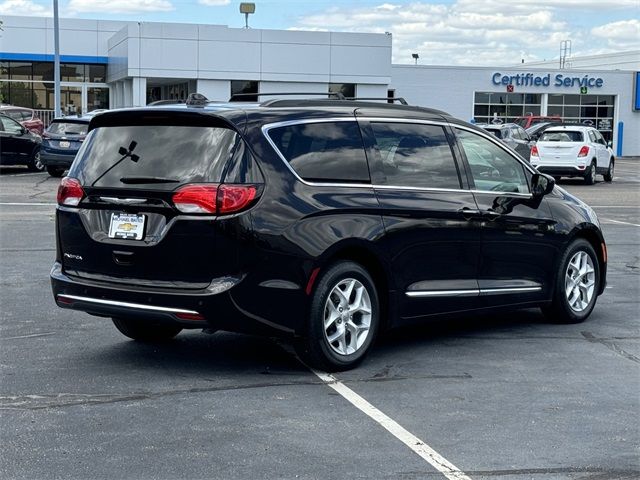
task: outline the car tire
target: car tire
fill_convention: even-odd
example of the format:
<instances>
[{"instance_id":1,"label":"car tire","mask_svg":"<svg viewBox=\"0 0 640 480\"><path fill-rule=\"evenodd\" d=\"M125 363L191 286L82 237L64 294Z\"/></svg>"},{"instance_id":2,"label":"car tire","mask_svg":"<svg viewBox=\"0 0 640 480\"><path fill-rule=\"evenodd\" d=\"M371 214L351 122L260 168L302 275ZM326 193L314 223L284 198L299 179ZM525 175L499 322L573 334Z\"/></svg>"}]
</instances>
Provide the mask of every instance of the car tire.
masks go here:
<instances>
[{"instance_id":1,"label":"car tire","mask_svg":"<svg viewBox=\"0 0 640 480\"><path fill-rule=\"evenodd\" d=\"M613 156L610 160L609 165L607 172L603 176L605 182L611 182L613 181L614 173L614 164L615 162Z\"/></svg>"},{"instance_id":2,"label":"car tire","mask_svg":"<svg viewBox=\"0 0 640 480\"><path fill-rule=\"evenodd\" d=\"M310 311L306 326L306 334L295 343L297 353L308 366L323 371L339 371L351 369L361 362L370 349L375 339L380 321L380 310L377 290L371 276L361 265L348 261L341 261L328 267L318 279L313 294Z\"/></svg>"},{"instance_id":3,"label":"car tire","mask_svg":"<svg viewBox=\"0 0 640 480\"><path fill-rule=\"evenodd\" d=\"M169 340L176 336L183 328L173 325L150 323L142 321L119 317L114 317L112 320L116 328L124 335L131 339L143 342L160 342Z\"/></svg>"},{"instance_id":4,"label":"car tire","mask_svg":"<svg viewBox=\"0 0 640 480\"><path fill-rule=\"evenodd\" d=\"M32 155L27 164L27 168L31 171L37 172L41 172L45 170L45 166L42 162L40 158L40 152L39 148L35 149Z\"/></svg>"},{"instance_id":5,"label":"car tire","mask_svg":"<svg viewBox=\"0 0 640 480\"><path fill-rule=\"evenodd\" d=\"M55 177L57 178L62 177L65 171L65 169L61 167L57 167L49 166L47 167L46 168L48 173L51 177Z\"/></svg>"},{"instance_id":6,"label":"car tire","mask_svg":"<svg viewBox=\"0 0 640 480\"><path fill-rule=\"evenodd\" d=\"M554 290L551 304L542 308L543 313L548 320L554 323L567 324L583 322L591 313L595 305L600 287L600 269L597 256L591 244L587 241L581 238L573 241L563 254L556 273Z\"/></svg>"},{"instance_id":7,"label":"car tire","mask_svg":"<svg viewBox=\"0 0 640 480\"><path fill-rule=\"evenodd\" d=\"M596 182L596 162L594 161L593 160L589 168L585 173L584 178L584 183L587 185L594 185Z\"/></svg>"}]
</instances>

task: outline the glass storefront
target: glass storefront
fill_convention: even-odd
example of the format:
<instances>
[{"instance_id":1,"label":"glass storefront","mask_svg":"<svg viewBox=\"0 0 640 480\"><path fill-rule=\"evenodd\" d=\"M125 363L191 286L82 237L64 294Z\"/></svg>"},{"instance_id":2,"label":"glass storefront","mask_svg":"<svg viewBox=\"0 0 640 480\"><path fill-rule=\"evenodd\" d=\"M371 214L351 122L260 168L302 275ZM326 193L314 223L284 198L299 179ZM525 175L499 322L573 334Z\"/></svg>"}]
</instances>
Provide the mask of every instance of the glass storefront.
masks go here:
<instances>
[{"instance_id":1,"label":"glass storefront","mask_svg":"<svg viewBox=\"0 0 640 480\"><path fill-rule=\"evenodd\" d=\"M474 118L477 123L491 123L494 119L498 119L504 123L512 122L518 117L526 115L540 115L542 104L542 94L516 93L488 92L476 92L474 102Z\"/></svg>"},{"instance_id":2,"label":"glass storefront","mask_svg":"<svg viewBox=\"0 0 640 480\"><path fill-rule=\"evenodd\" d=\"M584 95L572 94L549 94L548 99L548 115L560 115L566 123L576 123L593 126L599 130L608 142L613 139L614 110L615 106L615 96L611 95L592 95L588 94Z\"/></svg>"},{"instance_id":3,"label":"glass storefront","mask_svg":"<svg viewBox=\"0 0 640 480\"><path fill-rule=\"evenodd\" d=\"M27 107L42 111L54 111L54 62L0 61L0 103ZM81 64L61 63L61 107L63 114L76 114L109 107L109 87L104 83L106 79L106 64ZM49 118L51 114L42 116Z\"/></svg>"}]
</instances>

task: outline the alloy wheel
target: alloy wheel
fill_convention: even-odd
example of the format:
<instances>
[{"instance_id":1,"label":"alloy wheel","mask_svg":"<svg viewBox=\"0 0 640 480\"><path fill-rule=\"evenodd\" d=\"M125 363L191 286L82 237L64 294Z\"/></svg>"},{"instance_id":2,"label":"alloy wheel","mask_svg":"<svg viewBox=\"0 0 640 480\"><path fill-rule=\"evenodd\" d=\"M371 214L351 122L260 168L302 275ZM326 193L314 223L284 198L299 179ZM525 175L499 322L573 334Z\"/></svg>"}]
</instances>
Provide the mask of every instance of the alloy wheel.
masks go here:
<instances>
[{"instance_id":1,"label":"alloy wheel","mask_svg":"<svg viewBox=\"0 0 640 480\"><path fill-rule=\"evenodd\" d=\"M596 279L596 274L592 258L585 251L581 250L574 254L567 266L565 277L565 293L568 304L571 309L576 312L581 312L587 309L594 295Z\"/></svg>"},{"instance_id":2,"label":"alloy wheel","mask_svg":"<svg viewBox=\"0 0 640 480\"><path fill-rule=\"evenodd\" d=\"M350 355L358 351L366 341L370 331L372 314L371 297L365 286L359 280L348 278L339 281L331 290L325 304L324 313L324 332L325 338L333 351L340 355Z\"/></svg>"}]
</instances>

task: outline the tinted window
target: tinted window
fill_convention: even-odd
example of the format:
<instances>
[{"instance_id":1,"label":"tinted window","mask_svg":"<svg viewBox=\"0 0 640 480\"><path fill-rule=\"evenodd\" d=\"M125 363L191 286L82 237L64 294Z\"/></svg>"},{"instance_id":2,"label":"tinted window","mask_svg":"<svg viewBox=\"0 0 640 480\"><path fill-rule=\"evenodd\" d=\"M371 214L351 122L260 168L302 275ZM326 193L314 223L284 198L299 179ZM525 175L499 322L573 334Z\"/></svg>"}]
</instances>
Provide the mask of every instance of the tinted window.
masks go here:
<instances>
[{"instance_id":1,"label":"tinted window","mask_svg":"<svg viewBox=\"0 0 640 480\"><path fill-rule=\"evenodd\" d=\"M2 122L5 132L16 134L22 132L22 126L14 120L6 116L0 115L0 122Z\"/></svg>"},{"instance_id":2,"label":"tinted window","mask_svg":"<svg viewBox=\"0 0 640 480\"><path fill-rule=\"evenodd\" d=\"M231 82L231 101L244 101L242 102L258 101L258 95L247 95L250 94L257 94L259 86L257 81L233 80ZM234 95L245 95L247 96L238 97L234 98Z\"/></svg>"},{"instance_id":3,"label":"tinted window","mask_svg":"<svg viewBox=\"0 0 640 480\"><path fill-rule=\"evenodd\" d=\"M83 135L87 133L88 123L68 122L52 122L48 128L47 131L54 134L65 135Z\"/></svg>"},{"instance_id":4,"label":"tinted window","mask_svg":"<svg viewBox=\"0 0 640 480\"><path fill-rule=\"evenodd\" d=\"M381 157L383 170L388 185L430 188L447 188L460 189L460 183L456 165L443 127L433 125L394 123L371 123L377 147Z\"/></svg>"},{"instance_id":5,"label":"tinted window","mask_svg":"<svg viewBox=\"0 0 640 480\"><path fill-rule=\"evenodd\" d=\"M522 193L530 193L524 167L512 156L497 145L485 138L477 134L462 130L456 130L458 139L465 153L472 175L477 190Z\"/></svg>"},{"instance_id":6,"label":"tinted window","mask_svg":"<svg viewBox=\"0 0 640 480\"><path fill-rule=\"evenodd\" d=\"M539 141L560 142L580 142L584 141L582 132L578 131L570 131L565 130L561 131L546 131L540 136Z\"/></svg>"},{"instance_id":7,"label":"tinted window","mask_svg":"<svg viewBox=\"0 0 640 480\"><path fill-rule=\"evenodd\" d=\"M78 153L69 175L79 179L82 184L103 187L147 188L172 190L182 183L217 182L221 180L223 170L232 152L237 140L237 135L234 131L223 128L192 126L176 126L138 125L134 126L100 127L90 132ZM124 183L120 180L126 177L160 177L177 181L167 183ZM121 148L127 150L127 154L118 153Z\"/></svg>"},{"instance_id":8,"label":"tinted window","mask_svg":"<svg viewBox=\"0 0 640 480\"><path fill-rule=\"evenodd\" d=\"M337 122L307 123L270 129L269 135L280 152L300 177L309 181L370 182L369 173L359 128L356 122L352 121Z\"/></svg>"}]
</instances>

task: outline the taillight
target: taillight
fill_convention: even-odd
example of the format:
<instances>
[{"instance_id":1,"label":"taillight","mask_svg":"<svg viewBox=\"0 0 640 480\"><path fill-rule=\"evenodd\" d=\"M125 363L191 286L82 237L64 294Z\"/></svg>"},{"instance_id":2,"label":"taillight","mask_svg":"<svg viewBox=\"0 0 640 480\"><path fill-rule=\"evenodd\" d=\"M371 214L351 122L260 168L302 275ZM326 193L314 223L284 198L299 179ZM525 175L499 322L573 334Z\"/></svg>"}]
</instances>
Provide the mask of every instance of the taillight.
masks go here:
<instances>
[{"instance_id":1,"label":"taillight","mask_svg":"<svg viewBox=\"0 0 640 480\"><path fill-rule=\"evenodd\" d=\"M64 177L61 181L57 193L57 202L59 205L70 206L77 206L84 196L84 191L80 183L77 179L70 177Z\"/></svg>"},{"instance_id":2,"label":"taillight","mask_svg":"<svg viewBox=\"0 0 640 480\"><path fill-rule=\"evenodd\" d=\"M582 146L578 154L578 158L588 156L589 152L589 147L585 145L586 146Z\"/></svg>"},{"instance_id":3,"label":"taillight","mask_svg":"<svg viewBox=\"0 0 640 480\"><path fill-rule=\"evenodd\" d=\"M191 185L186 185L178 189L173 195L172 199L174 204L179 211L186 213L203 213L216 214L216 199L218 188L218 184L193 184Z\"/></svg>"},{"instance_id":4,"label":"taillight","mask_svg":"<svg viewBox=\"0 0 640 480\"><path fill-rule=\"evenodd\" d=\"M538 151L537 146L534 145L531 149L530 156L534 157L538 157L539 156L539 152Z\"/></svg>"},{"instance_id":5,"label":"taillight","mask_svg":"<svg viewBox=\"0 0 640 480\"><path fill-rule=\"evenodd\" d=\"M174 204L179 211L186 213L202 213L224 215L239 212L249 207L257 197L258 189L256 185L216 184L190 184L179 188L173 195L172 199Z\"/></svg>"},{"instance_id":6,"label":"taillight","mask_svg":"<svg viewBox=\"0 0 640 480\"><path fill-rule=\"evenodd\" d=\"M241 211L248 207L256 197L257 189L255 185L227 185L223 184L219 186L217 199L218 213L222 215Z\"/></svg>"}]
</instances>

